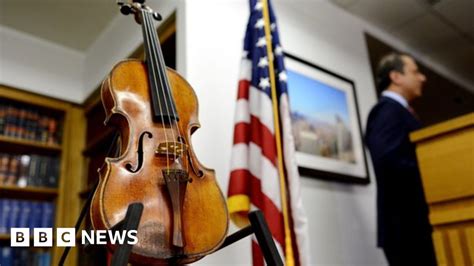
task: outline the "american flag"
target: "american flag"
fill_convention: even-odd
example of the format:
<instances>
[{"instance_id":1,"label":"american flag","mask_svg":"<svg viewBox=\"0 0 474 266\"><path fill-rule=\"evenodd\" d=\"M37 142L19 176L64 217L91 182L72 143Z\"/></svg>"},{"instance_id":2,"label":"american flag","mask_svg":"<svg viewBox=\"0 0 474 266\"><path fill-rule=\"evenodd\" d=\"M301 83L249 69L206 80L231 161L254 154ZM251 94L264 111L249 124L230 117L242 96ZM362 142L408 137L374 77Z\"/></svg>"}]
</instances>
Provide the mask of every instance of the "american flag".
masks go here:
<instances>
[{"instance_id":1,"label":"american flag","mask_svg":"<svg viewBox=\"0 0 474 266\"><path fill-rule=\"evenodd\" d=\"M228 205L231 218L240 228L248 223L247 216L248 212L255 209L260 209L263 213L281 256L287 262L294 261L295 265L309 265L309 255L307 235L307 220L303 210L300 192L299 177L294 154L294 141L292 136L288 96L286 71L284 67L283 52L280 42L275 17L270 3L268 3L268 10L270 18L271 41L276 88L278 100L279 124L281 139L285 185L281 187L278 165L279 161L275 133L274 114L272 104L271 83L269 69L271 64L267 50L267 43L265 35L265 22L263 14L264 5L261 0L250 0L250 16L246 31L244 43L244 55L242 59L235 117L234 135L228 193ZM253 265L264 265L262 254L255 239L252 239ZM287 199L286 205L282 200L282 193Z\"/></svg>"}]
</instances>

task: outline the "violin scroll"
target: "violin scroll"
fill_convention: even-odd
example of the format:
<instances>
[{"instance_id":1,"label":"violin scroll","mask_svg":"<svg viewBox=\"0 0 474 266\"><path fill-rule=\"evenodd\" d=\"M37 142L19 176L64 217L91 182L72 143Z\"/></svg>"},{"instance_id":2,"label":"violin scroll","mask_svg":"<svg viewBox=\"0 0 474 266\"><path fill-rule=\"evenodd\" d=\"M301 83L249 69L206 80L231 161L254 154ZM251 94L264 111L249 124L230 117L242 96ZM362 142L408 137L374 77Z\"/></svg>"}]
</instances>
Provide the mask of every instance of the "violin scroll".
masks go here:
<instances>
[{"instance_id":1,"label":"violin scroll","mask_svg":"<svg viewBox=\"0 0 474 266\"><path fill-rule=\"evenodd\" d=\"M145 0L134 0L132 1L123 2L121 1L117 1L117 3L120 7L120 12L124 15L134 14L135 16L135 20L140 24L142 20L140 19L140 15L139 15L141 10L145 10L151 13L154 19L158 21L162 21L162 16L157 12L155 12L150 8L148 6L144 5Z\"/></svg>"}]
</instances>

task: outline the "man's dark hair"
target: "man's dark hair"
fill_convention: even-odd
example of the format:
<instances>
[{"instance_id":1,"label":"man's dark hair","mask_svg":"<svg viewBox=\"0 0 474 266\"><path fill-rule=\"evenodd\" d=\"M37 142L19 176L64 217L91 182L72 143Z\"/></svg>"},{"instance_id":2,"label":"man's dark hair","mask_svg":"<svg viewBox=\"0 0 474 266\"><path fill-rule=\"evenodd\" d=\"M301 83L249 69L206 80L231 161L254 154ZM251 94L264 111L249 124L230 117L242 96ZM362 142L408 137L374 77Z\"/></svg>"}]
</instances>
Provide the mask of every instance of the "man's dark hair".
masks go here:
<instances>
[{"instance_id":1,"label":"man's dark hair","mask_svg":"<svg viewBox=\"0 0 474 266\"><path fill-rule=\"evenodd\" d=\"M390 74L391 71L395 71L403 73L404 63L401 56L408 56L407 54L395 52L386 55L380 60L377 68L376 77L376 83L377 91L380 93L388 87L391 83Z\"/></svg>"}]
</instances>

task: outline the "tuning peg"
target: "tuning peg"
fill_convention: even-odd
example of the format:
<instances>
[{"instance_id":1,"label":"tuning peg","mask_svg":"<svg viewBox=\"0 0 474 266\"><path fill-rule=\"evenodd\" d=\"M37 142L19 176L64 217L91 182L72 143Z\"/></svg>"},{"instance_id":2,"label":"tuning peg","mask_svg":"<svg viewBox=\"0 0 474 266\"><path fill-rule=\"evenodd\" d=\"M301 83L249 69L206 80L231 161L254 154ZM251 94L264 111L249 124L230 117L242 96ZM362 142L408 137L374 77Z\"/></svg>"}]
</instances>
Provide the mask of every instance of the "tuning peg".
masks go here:
<instances>
[{"instance_id":1,"label":"tuning peg","mask_svg":"<svg viewBox=\"0 0 474 266\"><path fill-rule=\"evenodd\" d=\"M154 12L153 14L153 18L158 21L161 21L162 20L162 16L157 12Z\"/></svg>"},{"instance_id":2,"label":"tuning peg","mask_svg":"<svg viewBox=\"0 0 474 266\"><path fill-rule=\"evenodd\" d=\"M130 5L126 4L122 4L120 8L120 12L125 15L128 15L132 13L132 7Z\"/></svg>"}]
</instances>

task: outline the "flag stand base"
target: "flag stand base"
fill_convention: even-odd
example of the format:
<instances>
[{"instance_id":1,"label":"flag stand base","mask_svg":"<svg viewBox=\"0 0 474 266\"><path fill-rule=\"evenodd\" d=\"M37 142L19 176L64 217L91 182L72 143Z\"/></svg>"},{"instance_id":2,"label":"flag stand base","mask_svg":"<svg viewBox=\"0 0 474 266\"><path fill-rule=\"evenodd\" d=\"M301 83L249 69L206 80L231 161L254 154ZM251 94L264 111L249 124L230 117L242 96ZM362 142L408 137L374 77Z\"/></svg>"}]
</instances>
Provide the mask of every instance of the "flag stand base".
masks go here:
<instances>
[{"instance_id":1,"label":"flag stand base","mask_svg":"<svg viewBox=\"0 0 474 266\"><path fill-rule=\"evenodd\" d=\"M257 239L259 246L261 249L267 265L273 265L282 266L284 265L275 245L275 244L264 217L261 211L257 210L249 213L248 218L249 216L250 225L242 229L227 237L224 242L219 249L219 250L224 248L254 233Z\"/></svg>"}]
</instances>

